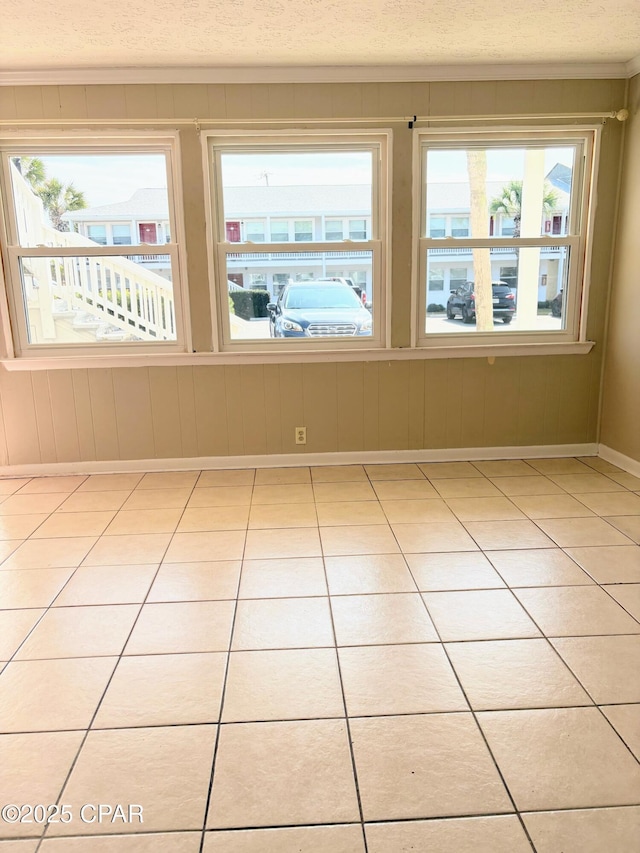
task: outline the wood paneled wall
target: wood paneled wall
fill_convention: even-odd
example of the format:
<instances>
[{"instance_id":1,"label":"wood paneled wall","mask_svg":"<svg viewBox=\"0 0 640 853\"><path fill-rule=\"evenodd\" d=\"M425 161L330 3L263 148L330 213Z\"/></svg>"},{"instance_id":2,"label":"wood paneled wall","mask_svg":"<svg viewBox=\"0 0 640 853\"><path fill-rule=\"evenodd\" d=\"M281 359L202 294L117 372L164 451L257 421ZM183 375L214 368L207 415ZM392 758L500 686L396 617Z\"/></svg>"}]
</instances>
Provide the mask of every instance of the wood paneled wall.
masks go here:
<instances>
[{"instance_id":1,"label":"wood paneled wall","mask_svg":"<svg viewBox=\"0 0 640 853\"><path fill-rule=\"evenodd\" d=\"M0 371L0 464L306 452L503 446L592 442L597 439L602 351L622 129L616 121L604 126L587 335L598 343L589 355L498 358L491 366L486 358L311 364L85 369L23 372ZM625 84L621 79L410 84L122 85L0 87L0 120L25 119L110 119L120 125L131 119L173 118L267 119L348 118L408 115L562 113L607 111L623 107ZM181 128L187 260L194 346L205 350L211 338L200 144L195 130ZM411 136L404 123L397 123L394 138L392 218L392 345L409 345L411 245ZM307 425L309 443L302 448L294 444L294 425Z\"/></svg>"}]
</instances>

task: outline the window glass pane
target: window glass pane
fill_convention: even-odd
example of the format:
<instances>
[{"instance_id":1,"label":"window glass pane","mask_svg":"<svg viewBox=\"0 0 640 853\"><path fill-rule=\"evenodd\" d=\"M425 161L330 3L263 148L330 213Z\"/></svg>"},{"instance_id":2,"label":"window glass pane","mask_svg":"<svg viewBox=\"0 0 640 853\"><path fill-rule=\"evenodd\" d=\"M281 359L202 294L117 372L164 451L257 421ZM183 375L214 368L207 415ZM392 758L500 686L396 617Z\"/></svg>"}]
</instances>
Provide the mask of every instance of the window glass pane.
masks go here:
<instances>
[{"instance_id":1,"label":"window glass pane","mask_svg":"<svg viewBox=\"0 0 640 853\"><path fill-rule=\"evenodd\" d=\"M366 294L372 292L372 255L371 251L345 252L292 252L233 254L227 256L227 278L235 283L238 271L242 271L246 288L229 288L231 339L236 340L261 340L276 338L307 340L329 337L341 338L368 337L372 335L373 314L362 303L371 303ZM356 284L351 277L337 275L347 267L360 275L360 282ZM255 282L261 284L264 289L249 293Z\"/></svg>"},{"instance_id":2,"label":"window glass pane","mask_svg":"<svg viewBox=\"0 0 640 853\"><path fill-rule=\"evenodd\" d=\"M466 267L451 267L449 273L449 289L452 291L465 284L468 278L468 272Z\"/></svg>"},{"instance_id":3,"label":"window glass pane","mask_svg":"<svg viewBox=\"0 0 640 853\"><path fill-rule=\"evenodd\" d=\"M429 334L457 334L469 332L495 332L504 331L545 332L559 331L566 328L562 293L566 290L568 272L569 248L565 246L533 247L478 249L430 249L427 253L427 315L424 330ZM488 308L479 322L476 307L481 303L475 284L486 267L490 270L491 291L488 295ZM442 293L434 283L440 283L443 272L449 271L451 291L444 303ZM467 263L465 281L471 282L467 288L462 281L455 289L453 273L462 273L461 260ZM434 303L445 304L444 313L436 313L428 307Z\"/></svg>"},{"instance_id":4,"label":"window glass pane","mask_svg":"<svg viewBox=\"0 0 640 853\"><path fill-rule=\"evenodd\" d=\"M426 155L426 219L429 237L445 237L445 213L451 213L451 236L489 237L489 221L492 214L498 217L501 226L494 230L494 236L536 237L550 233L545 224L556 216L565 217L570 209L574 163L577 146L571 145L514 147L428 149ZM478 209L475 218L471 210L470 168L478 178L482 191L477 198Z\"/></svg>"},{"instance_id":5,"label":"window glass pane","mask_svg":"<svg viewBox=\"0 0 640 853\"><path fill-rule=\"evenodd\" d=\"M315 240L342 240L345 235L337 233L337 222L332 237L328 234L337 219L341 223L343 217L352 216L360 220L357 232L367 231L365 236L351 239L364 239L371 234L372 194L372 151L335 150L298 151L255 150L250 152L220 152L220 162L224 215L228 230L229 221L247 221L251 219L279 217L268 230L271 242L288 242L290 232L295 242L309 242ZM323 217L326 223L323 234Z\"/></svg>"},{"instance_id":6,"label":"window glass pane","mask_svg":"<svg viewBox=\"0 0 640 853\"><path fill-rule=\"evenodd\" d=\"M129 224L112 224L112 237L114 245L131 245L131 229ZM167 231L167 238L169 237L168 230ZM169 242L169 238L165 241Z\"/></svg>"},{"instance_id":7,"label":"window glass pane","mask_svg":"<svg viewBox=\"0 0 640 853\"><path fill-rule=\"evenodd\" d=\"M343 222L341 219L335 220L327 220L325 223L325 239L328 241L337 241L343 239Z\"/></svg>"},{"instance_id":8,"label":"window glass pane","mask_svg":"<svg viewBox=\"0 0 640 853\"><path fill-rule=\"evenodd\" d=\"M135 255L96 257L56 257L53 253L51 257L25 257L20 259L22 292L26 313L29 344L80 344L176 341L175 309L170 256Z\"/></svg>"},{"instance_id":9,"label":"window glass pane","mask_svg":"<svg viewBox=\"0 0 640 853\"><path fill-rule=\"evenodd\" d=\"M265 242L265 223L262 221L246 221L245 226L246 240L252 242Z\"/></svg>"},{"instance_id":10,"label":"window glass pane","mask_svg":"<svg viewBox=\"0 0 640 853\"><path fill-rule=\"evenodd\" d=\"M362 219L363 220L349 220L349 239L354 240L363 240L367 239L366 220Z\"/></svg>"},{"instance_id":11,"label":"window glass pane","mask_svg":"<svg viewBox=\"0 0 640 853\"><path fill-rule=\"evenodd\" d=\"M166 159L163 154L49 154L45 152L26 156L10 155L11 184L20 246L31 247L38 245L63 246L84 246L109 244L114 226L124 219L137 223L130 238L137 242L158 243L156 223L169 220ZM91 236L104 234L104 239Z\"/></svg>"}]
</instances>

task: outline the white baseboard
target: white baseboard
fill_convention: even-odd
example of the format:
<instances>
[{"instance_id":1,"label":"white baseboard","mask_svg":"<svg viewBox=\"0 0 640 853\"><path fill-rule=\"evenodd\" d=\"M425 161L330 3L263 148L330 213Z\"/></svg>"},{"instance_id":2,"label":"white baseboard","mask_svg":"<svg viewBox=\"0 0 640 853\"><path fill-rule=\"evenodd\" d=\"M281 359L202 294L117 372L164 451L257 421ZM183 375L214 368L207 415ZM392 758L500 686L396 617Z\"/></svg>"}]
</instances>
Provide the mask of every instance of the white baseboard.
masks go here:
<instances>
[{"instance_id":1,"label":"white baseboard","mask_svg":"<svg viewBox=\"0 0 640 853\"><path fill-rule=\"evenodd\" d=\"M640 478L640 461L634 459L608 447L608 446L601 444L599 446L598 456L608 462L617 466L625 471L634 475Z\"/></svg>"},{"instance_id":2,"label":"white baseboard","mask_svg":"<svg viewBox=\"0 0 640 853\"><path fill-rule=\"evenodd\" d=\"M556 457L597 456L599 447L596 443L577 444L470 448L433 449L386 451L363 451L316 453L296 453L268 455L200 457L161 459L85 461L0 466L0 477L22 477L85 474L256 468L412 462L445 462Z\"/></svg>"}]
</instances>

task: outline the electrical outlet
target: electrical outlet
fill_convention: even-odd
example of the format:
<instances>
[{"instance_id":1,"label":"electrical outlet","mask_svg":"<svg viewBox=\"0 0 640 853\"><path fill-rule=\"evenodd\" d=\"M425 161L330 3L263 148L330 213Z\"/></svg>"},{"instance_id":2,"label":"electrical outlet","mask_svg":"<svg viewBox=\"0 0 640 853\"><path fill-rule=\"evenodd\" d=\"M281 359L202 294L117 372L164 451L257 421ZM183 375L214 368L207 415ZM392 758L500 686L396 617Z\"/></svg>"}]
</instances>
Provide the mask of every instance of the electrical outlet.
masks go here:
<instances>
[{"instance_id":1,"label":"electrical outlet","mask_svg":"<svg viewBox=\"0 0 640 853\"><path fill-rule=\"evenodd\" d=\"M306 444L307 437L306 434L306 427L302 426L303 427L295 427L295 444L302 445Z\"/></svg>"}]
</instances>

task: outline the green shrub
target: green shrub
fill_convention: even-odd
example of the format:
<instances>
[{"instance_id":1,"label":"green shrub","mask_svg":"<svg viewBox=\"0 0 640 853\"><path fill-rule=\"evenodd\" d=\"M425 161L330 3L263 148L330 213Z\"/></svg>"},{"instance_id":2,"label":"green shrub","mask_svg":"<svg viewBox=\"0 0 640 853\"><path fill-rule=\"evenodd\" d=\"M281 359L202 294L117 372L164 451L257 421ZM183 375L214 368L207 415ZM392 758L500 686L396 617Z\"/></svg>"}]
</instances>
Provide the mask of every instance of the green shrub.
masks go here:
<instances>
[{"instance_id":1,"label":"green shrub","mask_svg":"<svg viewBox=\"0 0 640 853\"><path fill-rule=\"evenodd\" d=\"M436 303L430 303L427 307L427 313L441 313L445 311L445 307L443 305Z\"/></svg>"},{"instance_id":2,"label":"green shrub","mask_svg":"<svg viewBox=\"0 0 640 853\"><path fill-rule=\"evenodd\" d=\"M550 308L550 304L548 300L544 300L546 301L539 301L538 304L538 309L546 309Z\"/></svg>"},{"instance_id":3,"label":"green shrub","mask_svg":"<svg viewBox=\"0 0 640 853\"><path fill-rule=\"evenodd\" d=\"M269 292L265 290L242 290L240 291L234 291L229 294L230 300L232 301L235 314L242 319L249 320L253 318L259 318L269 316L266 307L271 298Z\"/></svg>"}]
</instances>

